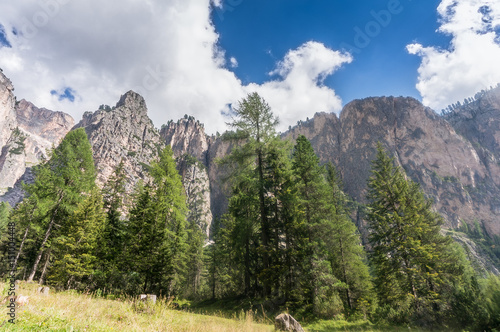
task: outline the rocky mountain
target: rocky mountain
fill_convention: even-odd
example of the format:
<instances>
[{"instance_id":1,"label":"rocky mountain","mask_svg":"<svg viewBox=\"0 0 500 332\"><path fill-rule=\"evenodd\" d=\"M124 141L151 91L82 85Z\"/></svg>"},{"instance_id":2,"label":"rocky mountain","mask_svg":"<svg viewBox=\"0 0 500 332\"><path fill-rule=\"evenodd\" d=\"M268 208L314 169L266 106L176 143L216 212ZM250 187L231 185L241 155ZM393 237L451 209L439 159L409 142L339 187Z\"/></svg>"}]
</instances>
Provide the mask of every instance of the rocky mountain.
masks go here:
<instances>
[{"instance_id":1,"label":"rocky mountain","mask_svg":"<svg viewBox=\"0 0 500 332\"><path fill-rule=\"evenodd\" d=\"M498 221L500 202L500 188L489 179L491 175L486 164L480 158L476 147L465 137L459 135L452 125L416 100L411 98L380 97L353 101L344 107L339 119L333 114L318 114L310 122L299 125L285 135L294 138L301 134L306 135L311 141L322 162L332 161L338 168L344 181L346 192L358 201L364 202L366 193L366 185L369 175L370 161L374 159L376 142L381 142L396 159L410 178L419 183L428 196L434 199L436 208L445 218L447 228L456 228L463 222L471 223L475 220L481 221L489 234L500 234L500 225Z\"/></svg>"},{"instance_id":2,"label":"rocky mountain","mask_svg":"<svg viewBox=\"0 0 500 332\"><path fill-rule=\"evenodd\" d=\"M126 177L126 191L131 193L136 183L141 179L145 180L147 175L145 171L150 162L158 156L158 150L164 146L160 138L159 132L154 126L147 114L147 108L145 100L133 91L129 91L121 97L115 107L102 107L97 111L84 113L83 118L74 128L84 128L86 132L92 147L94 160L97 172L97 182L101 187L113 173L118 164L123 160Z\"/></svg>"},{"instance_id":3,"label":"rocky mountain","mask_svg":"<svg viewBox=\"0 0 500 332\"><path fill-rule=\"evenodd\" d=\"M334 114L320 113L290 129L282 136L293 140L302 134L310 140L321 161L335 163L342 177L346 192L358 202L365 203L366 185L370 172L370 162L375 156L375 144L380 141L411 179L419 183L427 196L434 200L434 206L445 219L444 229L452 230L463 224L479 224L487 235L500 235L500 87L480 94L441 117L413 98L395 97L376 97L353 101L345 106L339 117ZM75 128L84 127L93 148L99 184L104 184L118 164L123 160L127 179L127 189L130 193L139 179L147 179L146 168L166 143L172 146L187 195L190 211L189 218L196 221L208 233L213 219L226 211L229 191L224 180L227 170L216 161L229 153L233 146L218 136L207 136L203 125L190 116L164 125L160 131L156 129L147 114L146 103L140 95L130 91L123 95L114 107L104 106L94 112L87 112ZM0 195L4 193L22 177L29 180L29 168L46 155L47 149L58 142L72 126L73 120L66 114L37 108L27 101L16 102L11 82L0 72L0 119L6 119L0 122ZM457 241L464 244L481 260L480 249L468 239L452 231ZM11 190L1 199L20 200L19 191ZM363 215L356 216L359 229L364 230ZM485 260L481 264L491 269Z\"/></svg>"},{"instance_id":4,"label":"rocky mountain","mask_svg":"<svg viewBox=\"0 0 500 332\"><path fill-rule=\"evenodd\" d=\"M495 119L500 118L500 97L488 95L489 102L478 101L476 105L484 105L483 119L477 119L474 124L466 111L458 111L453 120L439 116L432 110L423 106L420 102L412 98L379 97L353 101L345 106L339 118L333 114L317 114L310 121L300 123L284 135L293 139L302 134L309 138L321 161L334 163L341 174L346 192L358 202L365 203L366 185L370 172L370 163L375 157L376 142L381 142L403 169L408 177L420 184L426 195L434 200L434 207L445 219L444 229L454 229L465 223L472 225L477 221L484 231L491 236L500 234L499 210L500 206L500 187L498 183L498 165L495 153L500 151L490 139L491 135L498 134ZM459 233L449 232L457 241L467 246L479 265L491 271L499 272L484 255L475 243ZM362 215L357 214L357 223L363 233L364 228ZM478 141L489 140L485 149ZM469 107L469 112L477 113L473 108Z\"/></svg>"},{"instance_id":5,"label":"rocky mountain","mask_svg":"<svg viewBox=\"0 0 500 332\"><path fill-rule=\"evenodd\" d=\"M148 181L147 168L150 163L158 157L158 152L167 144L171 144L174 152L187 196L187 203L190 211L188 218L198 223L202 229L208 233L212 220L212 215L210 207L210 183L207 171L206 153L209 139L204 132L203 126L192 118L180 120L176 123L172 122L162 128L161 133L156 129L148 116L146 103L142 97L131 90L123 95L114 107L104 106L94 112L86 112L75 128L84 127L92 147L94 160L98 174L97 179L98 183L101 187L112 174L119 163L123 162L126 175L126 189L128 193L132 193L136 184L140 180Z\"/></svg>"},{"instance_id":6,"label":"rocky mountain","mask_svg":"<svg viewBox=\"0 0 500 332\"><path fill-rule=\"evenodd\" d=\"M172 121L163 127L161 131L161 136L165 143L171 145L175 156L179 159L188 156L194 156L201 167L198 172L202 178L207 177L208 181L203 184L203 190L210 189L206 196L205 196L209 203L203 208L212 215L206 219L212 221L213 218L220 217L227 209L229 190L228 184L225 180L227 170L217 162L232 150L232 144L223 140L221 136L210 136L205 134L204 125L190 116L186 116L176 122ZM185 173L185 163L178 163L181 174Z\"/></svg>"},{"instance_id":7,"label":"rocky mountain","mask_svg":"<svg viewBox=\"0 0 500 332\"><path fill-rule=\"evenodd\" d=\"M23 198L19 183L23 180L29 182L31 178L30 168L38 163L44 158L48 158L48 151L61 140L74 125L74 121L71 116L62 112L55 112L42 108L38 108L26 100L17 101L13 93L14 89L11 82L1 71L0 74L0 128L0 200L7 201L13 205Z\"/></svg>"},{"instance_id":8,"label":"rocky mountain","mask_svg":"<svg viewBox=\"0 0 500 332\"><path fill-rule=\"evenodd\" d=\"M208 172L208 168L211 164L207 158L211 139L205 134L203 125L198 121L191 117L186 117L175 122L171 121L167 125L162 127L160 134L163 141L167 144L171 145L178 164L178 169L182 177L187 199L187 204L190 211L188 218L198 223L206 233L208 237L212 220L210 180Z\"/></svg>"}]
</instances>

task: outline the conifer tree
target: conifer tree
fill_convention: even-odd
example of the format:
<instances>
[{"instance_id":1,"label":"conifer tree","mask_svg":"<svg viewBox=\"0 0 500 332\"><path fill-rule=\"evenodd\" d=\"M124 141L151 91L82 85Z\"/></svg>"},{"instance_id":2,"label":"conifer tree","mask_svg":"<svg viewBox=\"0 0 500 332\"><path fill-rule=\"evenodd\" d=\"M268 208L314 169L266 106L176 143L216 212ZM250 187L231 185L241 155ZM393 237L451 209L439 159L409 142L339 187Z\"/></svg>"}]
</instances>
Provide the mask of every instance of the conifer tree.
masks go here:
<instances>
[{"instance_id":1,"label":"conifer tree","mask_svg":"<svg viewBox=\"0 0 500 332\"><path fill-rule=\"evenodd\" d=\"M125 176L123 159L116 167L113 173L104 185L102 190L103 194L103 205L106 212L106 218L103 231L101 233L98 240L99 244L97 253L99 264L99 268L95 278L99 288L114 289L112 288L122 287L124 282L120 271L123 260L123 251L125 236L125 228L126 224L122 217L122 213L126 210L124 203L126 199L125 186Z\"/></svg>"},{"instance_id":2,"label":"conifer tree","mask_svg":"<svg viewBox=\"0 0 500 332\"><path fill-rule=\"evenodd\" d=\"M53 260L53 265L49 279L54 284L68 288L76 288L85 289L95 271L97 260L96 254L97 250L99 233L100 235L104 229L105 216L101 194L97 188L94 188L77 207L64 224L60 235L52 242L50 254L57 258ZM43 280L43 276L39 279Z\"/></svg>"},{"instance_id":3,"label":"conifer tree","mask_svg":"<svg viewBox=\"0 0 500 332\"><path fill-rule=\"evenodd\" d=\"M371 259L374 265L376 286L381 302L395 308L406 308L419 317L413 319L427 319L438 314L448 284L453 283L454 278L460 276L462 268L457 267L457 259L450 244L452 240L439 234L442 217L431 210L431 201L425 198L417 183L406 179L403 171L394 165L393 159L388 156L380 144L377 147L377 155L372 167L372 174L368 181L369 217L370 234L369 239L372 246Z\"/></svg>"},{"instance_id":4,"label":"conifer tree","mask_svg":"<svg viewBox=\"0 0 500 332\"><path fill-rule=\"evenodd\" d=\"M365 262L366 254L361 243L360 236L355 225L349 216L348 198L342 189L342 182L334 166L330 163L326 165L327 179L331 193L331 201L333 210L332 235L329 242L329 251L334 275L342 282L341 290L341 294L345 307L349 310L357 310L361 311L366 315L374 307L375 297L373 291L373 287L367 264Z\"/></svg>"},{"instance_id":5,"label":"conifer tree","mask_svg":"<svg viewBox=\"0 0 500 332\"><path fill-rule=\"evenodd\" d=\"M35 182L25 188L28 195L27 202L19 206L19 213L26 214L24 219L33 223L30 225L23 225L27 231L30 227L35 231L30 233L31 253L32 261L28 262L31 266L27 280L32 281L39 268L43 255L46 262L49 261L50 256L47 252L53 238L68 235L63 233L64 225L78 206L85 198L85 194L90 194L95 186L95 171L90 144L83 128L79 128L68 133L57 148L53 150L49 160L35 168Z\"/></svg>"},{"instance_id":6,"label":"conifer tree","mask_svg":"<svg viewBox=\"0 0 500 332\"><path fill-rule=\"evenodd\" d=\"M339 301L333 286L336 282L328 260L327 246L325 241L331 230L329 205L327 201L329 197L328 190L319 161L310 143L305 136L301 135L296 140L293 155L293 169L297 179L299 202L299 213L304 224L302 237L306 239L304 247L299 250L304 251L304 275L307 276L301 288L305 291L305 301L304 305L309 304L313 312L320 315L325 313L324 308L335 311Z\"/></svg>"},{"instance_id":7,"label":"conifer tree","mask_svg":"<svg viewBox=\"0 0 500 332\"><path fill-rule=\"evenodd\" d=\"M158 162L153 162L150 171L152 182L138 188L134 206L131 210L129 224L127 228L127 261L132 273L136 272L140 274L139 281L143 292L157 292L162 291L165 295L170 296L177 293L182 289L186 266L186 212L185 197L180 176L177 171L171 148L167 146L160 154Z\"/></svg>"},{"instance_id":8,"label":"conifer tree","mask_svg":"<svg viewBox=\"0 0 500 332\"><path fill-rule=\"evenodd\" d=\"M271 236L271 231L269 223L269 211L266 202L266 189L265 179L266 165L265 161L271 141L276 137L275 128L278 122L277 118L274 116L268 104L256 93L252 93L240 102L237 108L233 109L232 120L228 125L237 130L235 135L227 135L231 139L245 142L243 145L234 149L226 159L226 162L237 166L238 172L243 168L249 167L253 170L254 174L258 200L259 242L260 247L259 252L261 256L262 265L259 274L261 275L262 287L262 294L267 297L271 292L271 280L265 276L272 273L271 268L272 264L270 258L272 247L270 238Z\"/></svg>"}]
</instances>

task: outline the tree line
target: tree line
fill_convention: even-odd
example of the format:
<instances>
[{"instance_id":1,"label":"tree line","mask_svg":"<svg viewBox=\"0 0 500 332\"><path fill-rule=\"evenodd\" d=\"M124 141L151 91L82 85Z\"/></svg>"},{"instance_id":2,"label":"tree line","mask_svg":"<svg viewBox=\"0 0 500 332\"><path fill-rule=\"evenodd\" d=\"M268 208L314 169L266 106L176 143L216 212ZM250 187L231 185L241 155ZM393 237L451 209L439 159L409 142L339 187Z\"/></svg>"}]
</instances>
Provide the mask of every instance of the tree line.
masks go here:
<instances>
[{"instance_id":1,"label":"tree line","mask_svg":"<svg viewBox=\"0 0 500 332\"><path fill-rule=\"evenodd\" d=\"M366 215L369 230L368 243L363 245L358 229L351 219L353 202L344 192L340 176L332 164L321 165L310 143L305 136L299 136L294 143L281 139L276 132L277 119L266 102L256 93L246 96L233 111L230 123L232 130L222 137L237 144L231 153L220 161L228 173L227 180L231 189L227 212L213 223L210 240L201 227L203 214L197 199L187 200L171 149L168 145L148 167L149 180L139 182L130 198L125 191L125 173L122 161L102 189L98 189L91 147L83 128L71 131L46 161L34 168L35 182L25 186L26 198L13 209L0 204L0 229L5 240L4 229L9 221L16 224L18 253L15 257L7 257L7 241L2 241L1 261L3 277L7 277L9 261L14 259L16 278L51 285L57 288L133 295L151 293L171 298L216 299L238 297L255 299L271 312L287 309L297 316L329 319L340 316L427 327L455 326L481 330L498 328L500 324L500 281L498 277L480 275L472 269L462 248L440 232L442 218L432 210L431 202L379 144L368 184Z\"/></svg>"}]
</instances>

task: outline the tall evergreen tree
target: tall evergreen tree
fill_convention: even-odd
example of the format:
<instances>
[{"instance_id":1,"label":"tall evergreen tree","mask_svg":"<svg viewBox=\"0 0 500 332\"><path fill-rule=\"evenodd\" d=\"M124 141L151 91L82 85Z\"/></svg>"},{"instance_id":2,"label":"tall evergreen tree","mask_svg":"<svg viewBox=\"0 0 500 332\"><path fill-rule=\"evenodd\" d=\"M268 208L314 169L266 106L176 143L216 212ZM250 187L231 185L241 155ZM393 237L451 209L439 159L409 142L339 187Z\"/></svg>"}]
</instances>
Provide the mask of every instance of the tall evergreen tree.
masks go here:
<instances>
[{"instance_id":1,"label":"tall evergreen tree","mask_svg":"<svg viewBox=\"0 0 500 332\"><path fill-rule=\"evenodd\" d=\"M35 231L31 233L31 254L32 260L27 262L31 265L27 280L32 281L36 274L43 256L45 256L47 262L50 256L47 252L53 238L68 235L63 233L64 225L78 206L85 198L85 194L90 194L95 186L95 170L92 155L92 150L84 129L80 128L68 133L57 148L53 150L49 160L35 168L35 182L31 185L25 187L28 197L19 207L17 213L24 215L24 220L29 221L31 225L23 224L22 229L26 228L26 235L30 227Z\"/></svg>"},{"instance_id":2,"label":"tall evergreen tree","mask_svg":"<svg viewBox=\"0 0 500 332\"><path fill-rule=\"evenodd\" d=\"M457 259L450 244L452 240L439 234L442 217L431 210L431 201L425 198L417 183L406 179L403 171L394 165L393 159L388 156L380 144L377 147L377 156L373 163L371 176L368 182L369 216L370 235L369 239L372 246L371 259L375 269L375 281L381 302L395 308L407 308L412 314L424 319L437 315L448 285L453 282L453 278L460 276L462 268L457 267Z\"/></svg>"},{"instance_id":3,"label":"tall evergreen tree","mask_svg":"<svg viewBox=\"0 0 500 332\"><path fill-rule=\"evenodd\" d=\"M130 218L127 230L127 258L132 274L135 272L139 273L139 281L142 285L142 292L162 292L168 296L178 293L182 287L182 283L185 277L186 261L186 205L181 179L177 171L171 148L168 146L160 153L159 162L153 162L150 171L152 183L139 187L134 206L130 213Z\"/></svg>"},{"instance_id":4,"label":"tall evergreen tree","mask_svg":"<svg viewBox=\"0 0 500 332\"><path fill-rule=\"evenodd\" d=\"M75 288L86 289L91 282L91 278L95 271L97 260L96 254L98 245L98 235L103 232L105 217L101 193L96 188L91 191L68 218L62 227L61 234L52 242L50 254L57 258L54 261L49 278L51 283L68 288ZM45 279L42 272L41 280ZM50 258L46 261L50 262Z\"/></svg>"},{"instance_id":5,"label":"tall evergreen tree","mask_svg":"<svg viewBox=\"0 0 500 332\"><path fill-rule=\"evenodd\" d=\"M304 225L302 236L307 239L305 247L301 249L305 253L304 268L304 273L307 278L301 287L306 293L306 299L314 312L319 315L326 314L325 310L338 310L338 297L333 287L336 282L328 260L326 237L331 236L331 213L328 201L329 194L319 161L310 143L305 136L301 135L297 138L293 154L293 169L297 179L299 198L299 212Z\"/></svg>"},{"instance_id":6,"label":"tall evergreen tree","mask_svg":"<svg viewBox=\"0 0 500 332\"><path fill-rule=\"evenodd\" d=\"M263 285L262 293L265 297L271 293L271 279L264 277L271 272L271 267L270 254L272 250L270 242L271 232L269 222L269 212L266 203L265 173L266 169L265 159L269 149L270 142L276 137L275 128L278 122L277 118L273 114L268 104L256 93L252 93L240 102L237 108L233 109L232 122L228 123L232 128L236 129L236 136L231 136L245 142L243 146L235 148L226 160L242 166L252 163L256 179L256 187L258 195L259 210L258 213L260 240L260 246L259 250L262 258L262 267L260 272Z\"/></svg>"},{"instance_id":7,"label":"tall evergreen tree","mask_svg":"<svg viewBox=\"0 0 500 332\"><path fill-rule=\"evenodd\" d=\"M125 229L126 223L122 216L127 208L123 202L128 200L125 191L125 185L126 175L124 169L123 159L116 167L113 173L104 185L102 190L103 196L103 205L106 212L106 217L103 230L98 239L98 250L97 254L99 267L96 273L96 279L97 287L111 289L124 287L125 280L123 279L123 275L120 271L123 263L123 254L125 235Z\"/></svg>"},{"instance_id":8,"label":"tall evergreen tree","mask_svg":"<svg viewBox=\"0 0 500 332\"><path fill-rule=\"evenodd\" d=\"M345 307L349 310L358 310L364 312L365 316L367 312L371 310L376 299L373 290L372 280L369 271L368 266L365 262L366 254L361 243L360 236L355 225L349 216L348 197L342 190L343 186L342 182L334 166L331 163L326 165L327 179L331 193L331 201L333 210L332 235L329 242L329 251L334 275L342 282L341 290L341 294Z\"/></svg>"}]
</instances>

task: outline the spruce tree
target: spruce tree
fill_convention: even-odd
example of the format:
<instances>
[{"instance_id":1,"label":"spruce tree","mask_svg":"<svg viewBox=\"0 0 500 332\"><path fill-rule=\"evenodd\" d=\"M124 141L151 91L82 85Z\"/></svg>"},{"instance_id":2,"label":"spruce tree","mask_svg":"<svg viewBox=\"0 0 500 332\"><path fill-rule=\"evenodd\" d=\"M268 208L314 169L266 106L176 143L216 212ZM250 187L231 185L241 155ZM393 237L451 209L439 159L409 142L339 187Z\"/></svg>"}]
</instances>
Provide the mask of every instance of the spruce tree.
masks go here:
<instances>
[{"instance_id":1,"label":"spruce tree","mask_svg":"<svg viewBox=\"0 0 500 332\"><path fill-rule=\"evenodd\" d=\"M372 247L371 258L375 272L375 282L381 303L401 311L408 310L415 320L429 320L438 315L448 285L453 283L454 278L459 277L462 270L457 264L457 258L453 251L450 238L439 234L442 218L431 209L431 201L425 198L418 185L405 177L404 172L398 167L394 166L394 162L379 144L377 148L377 155L372 166L372 174L368 181L369 221L370 232L369 240ZM408 320L408 314L395 319Z\"/></svg>"},{"instance_id":2,"label":"spruce tree","mask_svg":"<svg viewBox=\"0 0 500 332\"><path fill-rule=\"evenodd\" d=\"M97 253L99 264L98 272L96 272L96 280L98 288L105 288L110 289L122 287L124 282L120 271L123 261L123 254L125 235L125 228L126 222L123 218L122 215L127 208L124 203L127 199L125 191L125 176L123 159L116 167L113 173L104 185L102 190L103 196L103 205L106 212L106 218L103 231L101 233L98 240L99 244Z\"/></svg>"},{"instance_id":3,"label":"spruce tree","mask_svg":"<svg viewBox=\"0 0 500 332\"><path fill-rule=\"evenodd\" d=\"M52 242L51 249L51 253L55 258L49 279L51 283L68 288L73 288L86 289L95 271L97 263L97 256L98 238L104 229L105 216L101 194L97 188L94 188L77 207L64 224L60 235ZM43 276L39 279L43 280Z\"/></svg>"},{"instance_id":4,"label":"spruce tree","mask_svg":"<svg viewBox=\"0 0 500 332\"><path fill-rule=\"evenodd\" d=\"M328 184L331 191L331 202L333 210L332 233L329 243L329 251L334 275L342 282L340 293L346 308L351 311L356 310L363 312L366 319L366 314L372 310L376 301L371 278L368 267L365 261L366 254L361 242L360 236L355 225L349 216L349 199L342 189L343 185L341 180L335 168L332 164L327 164L326 167Z\"/></svg>"},{"instance_id":5,"label":"spruce tree","mask_svg":"<svg viewBox=\"0 0 500 332\"><path fill-rule=\"evenodd\" d=\"M328 165L326 175L324 168L320 166L319 160L306 136L300 135L297 139L293 155L293 167L296 177L298 192L299 219L303 225L302 230L306 245L302 247L304 258L304 270L303 274L308 282L302 287L309 293L309 301L315 314L319 316L331 317L345 309L347 313L357 310L362 311L366 314L369 310L374 300L368 268L364 261L365 256L359 235L355 226L348 215L347 197L341 190L342 185L332 165Z\"/></svg>"},{"instance_id":6,"label":"spruce tree","mask_svg":"<svg viewBox=\"0 0 500 332\"><path fill-rule=\"evenodd\" d=\"M306 295L304 306L308 304L316 315L329 315L337 310L339 302L338 296L333 287L336 282L331 266L328 261L327 238L331 233L331 213L328 202L329 194L325 179L317 157L310 143L305 136L300 135L296 141L293 154L293 169L297 179L299 199L299 211L301 221L304 225L301 236L306 239L304 247L300 249L305 257L303 264L304 274L307 278L301 286Z\"/></svg>"},{"instance_id":7,"label":"spruce tree","mask_svg":"<svg viewBox=\"0 0 500 332\"><path fill-rule=\"evenodd\" d=\"M168 296L179 293L183 286L186 270L186 204L181 179L177 171L171 148L167 146L160 154L159 161L152 163L150 171L152 182L138 188L134 205L130 213L129 223L127 229L127 248L126 257L131 274L139 273L139 281L143 292L161 292ZM137 293L138 288L130 290Z\"/></svg>"}]
</instances>

